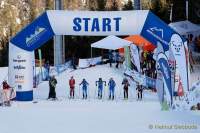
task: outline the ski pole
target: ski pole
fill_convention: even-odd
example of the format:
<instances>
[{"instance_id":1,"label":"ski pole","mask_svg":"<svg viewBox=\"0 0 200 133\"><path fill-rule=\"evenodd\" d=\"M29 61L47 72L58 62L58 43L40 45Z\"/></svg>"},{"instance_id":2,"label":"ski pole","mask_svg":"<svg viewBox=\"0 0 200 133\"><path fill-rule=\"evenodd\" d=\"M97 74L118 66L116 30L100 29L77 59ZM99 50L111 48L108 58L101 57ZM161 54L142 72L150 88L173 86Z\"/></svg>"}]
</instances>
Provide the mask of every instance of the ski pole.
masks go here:
<instances>
[{"instance_id":1,"label":"ski pole","mask_svg":"<svg viewBox=\"0 0 200 133\"><path fill-rule=\"evenodd\" d=\"M96 99L96 95L98 90L98 87L96 87L94 97L94 99Z\"/></svg>"},{"instance_id":2,"label":"ski pole","mask_svg":"<svg viewBox=\"0 0 200 133\"><path fill-rule=\"evenodd\" d=\"M90 89L88 84L87 94L88 92L87 96L88 94L88 98L90 102Z\"/></svg>"}]
</instances>

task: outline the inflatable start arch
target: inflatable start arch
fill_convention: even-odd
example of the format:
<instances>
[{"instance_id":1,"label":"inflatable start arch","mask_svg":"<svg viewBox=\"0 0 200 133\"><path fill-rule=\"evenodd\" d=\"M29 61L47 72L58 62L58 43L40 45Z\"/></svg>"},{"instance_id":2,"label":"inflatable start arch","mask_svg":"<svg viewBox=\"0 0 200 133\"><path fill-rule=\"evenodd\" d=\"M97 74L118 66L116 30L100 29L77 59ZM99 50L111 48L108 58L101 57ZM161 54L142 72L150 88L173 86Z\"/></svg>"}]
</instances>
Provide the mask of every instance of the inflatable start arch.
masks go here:
<instances>
[{"instance_id":1,"label":"inflatable start arch","mask_svg":"<svg viewBox=\"0 0 200 133\"><path fill-rule=\"evenodd\" d=\"M157 45L161 45L163 50L161 55L157 57L159 57L158 62L164 78L169 93L172 97L172 92L171 79L168 61L165 56L165 52L172 48L173 53L177 62L179 68L181 72L181 78L183 85L184 90L188 90L188 80L185 76L185 72L187 72L185 57L185 53L184 46L185 40L174 31L166 24L151 12L147 10L121 11L63 11L53 10L51 11L47 11L45 12L30 24L23 29L14 37L10 40L9 47L9 82L12 86L16 86L17 95L16 99L20 101L29 101L33 100L33 64L34 60L33 53L34 50L42 45L51 38L55 35L84 35L93 36L122 35L133 35L137 34L142 36L148 40L153 44Z\"/></svg>"}]
</instances>

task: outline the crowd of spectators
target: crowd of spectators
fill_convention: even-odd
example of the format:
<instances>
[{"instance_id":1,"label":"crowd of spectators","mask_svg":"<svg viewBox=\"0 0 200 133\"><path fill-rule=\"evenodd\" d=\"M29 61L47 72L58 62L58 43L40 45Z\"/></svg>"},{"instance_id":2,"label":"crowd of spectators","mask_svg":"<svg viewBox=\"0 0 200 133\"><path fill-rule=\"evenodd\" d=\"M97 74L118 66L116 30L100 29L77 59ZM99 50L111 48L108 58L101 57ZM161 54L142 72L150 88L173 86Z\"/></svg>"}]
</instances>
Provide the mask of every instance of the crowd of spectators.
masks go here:
<instances>
[{"instance_id":1,"label":"crowd of spectators","mask_svg":"<svg viewBox=\"0 0 200 133\"><path fill-rule=\"evenodd\" d=\"M152 78L156 79L156 62L153 58L153 53L148 51L145 51L141 52L141 72L142 74Z\"/></svg>"}]
</instances>

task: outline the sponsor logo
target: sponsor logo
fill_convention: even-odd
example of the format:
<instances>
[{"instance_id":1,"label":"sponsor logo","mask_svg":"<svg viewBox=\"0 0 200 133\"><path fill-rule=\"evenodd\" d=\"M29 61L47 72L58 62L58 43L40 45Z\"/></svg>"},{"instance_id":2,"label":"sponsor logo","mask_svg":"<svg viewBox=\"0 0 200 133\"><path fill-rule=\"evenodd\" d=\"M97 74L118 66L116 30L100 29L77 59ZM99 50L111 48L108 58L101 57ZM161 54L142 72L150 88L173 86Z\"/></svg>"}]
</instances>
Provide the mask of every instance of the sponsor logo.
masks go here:
<instances>
[{"instance_id":1,"label":"sponsor logo","mask_svg":"<svg viewBox=\"0 0 200 133\"><path fill-rule=\"evenodd\" d=\"M41 27L37 26L39 27L36 27L34 34L32 34L26 38L26 44L29 48L31 46L40 39L40 38L47 30L45 28Z\"/></svg>"},{"instance_id":2,"label":"sponsor logo","mask_svg":"<svg viewBox=\"0 0 200 133\"><path fill-rule=\"evenodd\" d=\"M18 85L17 88L18 90L22 90L22 85Z\"/></svg>"},{"instance_id":3,"label":"sponsor logo","mask_svg":"<svg viewBox=\"0 0 200 133\"><path fill-rule=\"evenodd\" d=\"M171 43L174 47L176 54L180 53L181 45L182 47L182 42L176 42L172 41Z\"/></svg>"},{"instance_id":4,"label":"sponsor logo","mask_svg":"<svg viewBox=\"0 0 200 133\"><path fill-rule=\"evenodd\" d=\"M163 70L164 73L167 79L169 79L170 76L169 75L167 68L164 64L165 63L161 63Z\"/></svg>"},{"instance_id":5,"label":"sponsor logo","mask_svg":"<svg viewBox=\"0 0 200 133\"><path fill-rule=\"evenodd\" d=\"M13 69L18 70L23 70L27 67L20 65L18 65L13 67L15 68Z\"/></svg>"},{"instance_id":6,"label":"sponsor logo","mask_svg":"<svg viewBox=\"0 0 200 133\"><path fill-rule=\"evenodd\" d=\"M24 59L22 59L21 55L17 55L16 59L13 59L13 62L22 63L22 62L26 62L26 60Z\"/></svg>"},{"instance_id":7,"label":"sponsor logo","mask_svg":"<svg viewBox=\"0 0 200 133\"><path fill-rule=\"evenodd\" d=\"M24 80L24 76L20 75L15 75L15 79L17 79Z\"/></svg>"},{"instance_id":8,"label":"sponsor logo","mask_svg":"<svg viewBox=\"0 0 200 133\"><path fill-rule=\"evenodd\" d=\"M15 83L24 83L24 77L25 79L24 75L15 75Z\"/></svg>"},{"instance_id":9,"label":"sponsor logo","mask_svg":"<svg viewBox=\"0 0 200 133\"><path fill-rule=\"evenodd\" d=\"M13 62L18 62L19 63L26 62L26 60L21 60L13 59Z\"/></svg>"},{"instance_id":10,"label":"sponsor logo","mask_svg":"<svg viewBox=\"0 0 200 133\"><path fill-rule=\"evenodd\" d=\"M156 27L151 28L149 29L156 34L161 36L163 39L163 29L160 28L160 29Z\"/></svg>"},{"instance_id":11,"label":"sponsor logo","mask_svg":"<svg viewBox=\"0 0 200 133\"><path fill-rule=\"evenodd\" d=\"M163 29L155 27L153 27L148 29L147 28L147 32L157 39L161 42L167 45L168 45L168 42L163 39L164 35L164 33Z\"/></svg>"},{"instance_id":12,"label":"sponsor logo","mask_svg":"<svg viewBox=\"0 0 200 133\"><path fill-rule=\"evenodd\" d=\"M17 59L21 59L21 55L17 55Z\"/></svg>"}]
</instances>

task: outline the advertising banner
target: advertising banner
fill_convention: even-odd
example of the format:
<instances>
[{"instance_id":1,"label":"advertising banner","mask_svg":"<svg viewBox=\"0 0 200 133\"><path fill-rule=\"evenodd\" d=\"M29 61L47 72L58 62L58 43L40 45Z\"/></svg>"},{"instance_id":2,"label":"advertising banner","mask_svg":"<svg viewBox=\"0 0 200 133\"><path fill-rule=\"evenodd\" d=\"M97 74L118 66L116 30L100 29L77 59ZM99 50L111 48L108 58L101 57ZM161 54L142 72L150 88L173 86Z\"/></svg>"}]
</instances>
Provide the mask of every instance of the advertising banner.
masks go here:
<instances>
[{"instance_id":1,"label":"advertising banner","mask_svg":"<svg viewBox=\"0 0 200 133\"><path fill-rule=\"evenodd\" d=\"M125 64L127 68L131 69L131 61L130 54L130 50L128 46L126 46L124 47L125 59Z\"/></svg>"},{"instance_id":2,"label":"advertising banner","mask_svg":"<svg viewBox=\"0 0 200 133\"><path fill-rule=\"evenodd\" d=\"M184 42L187 41L183 38L172 29L165 23L161 20L155 15L151 12L150 12L147 17L146 21L142 30L141 35L145 38L151 42L156 45L161 43L164 50L165 51L169 51L169 48L171 48L180 72L181 72L180 75L182 82L184 90L185 91L187 91L189 89L187 73L187 69L185 52L184 47Z\"/></svg>"},{"instance_id":3,"label":"advertising banner","mask_svg":"<svg viewBox=\"0 0 200 133\"><path fill-rule=\"evenodd\" d=\"M47 16L47 13L44 13L35 20L27 26L13 38L12 38L10 42L18 47L28 51L32 51L44 44L46 42L54 36L54 33L49 22L49 20Z\"/></svg>"},{"instance_id":4,"label":"advertising banner","mask_svg":"<svg viewBox=\"0 0 200 133\"><path fill-rule=\"evenodd\" d=\"M176 60L177 65L183 87L183 88L185 92L189 90L188 74L188 72L187 74L188 69L186 61L186 56L185 52L184 43L183 44L181 37L177 34L173 34L175 35L172 35L170 42L170 47L173 53Z\"/></svg>"},{"instance_id":5,"label":"advertising banner","mask_svg":"<svg viewBox=\"0 0 200 133\"><path fill-rule=\"evenodd\" d=\"M32 56L34 55L33 52L26 51L19 48L10 43L9 48L9 50L13 52L15 54L9 54L9 84L15 88L17 96L16 95L17 100L30 99L30 100L33 98L25 94L26 95L25 97L20 94L28 93L32 93L33 85L33 62L32 62L34 57ZM26 97L27 96L29 97Z\"/></svg>"},{"instance_id":6,"label":"advertising banner","mask_svg":"<svg viewBox=\"0 0 200 133\"><path fill-rule=\"evenodd\" d=\"M158 56L158 62L160 70L162 73L164 80L165 88L167 88L167 90L165 90L167 94L166 97L167 95L169 99L170 97L170 102L172 106L173 100L173 90L171 80L171 74L170 67L168 63L168 60L165 54L164 53L160 53Z\"/></svg>"},{"instance_id":7,"label":"advertising banner","mask_svg":"<svg viewBox=\"0 0 200 133\"><path fill-rule=\"evenodd\" d=\"M131 58L131 62L137 67L137 71L140 72L140 62L138 49L136 45L130 45L130 49L131 53L130 51Z\"/></svg>"},{"instance_id":8,"label":"advertising banner","mask_svg":"<svg viewBox=\"0 0 200 133\"><path fill-rule=\"evenodd\" d=\"M164 86L163 77L161 71L157 70L157 74L156 85L157 92L160 104L161 102L161 105L164 101Z\"/></svg>"}]
</instances>

